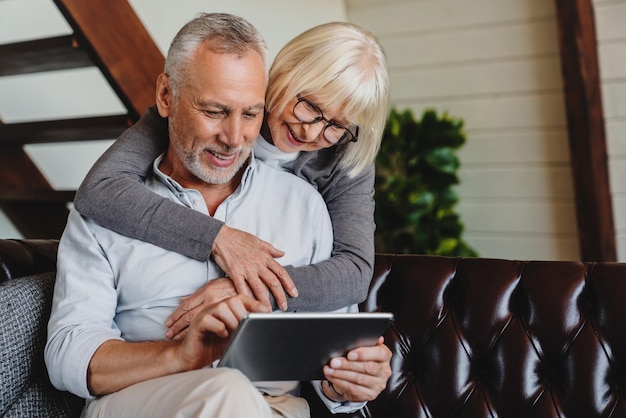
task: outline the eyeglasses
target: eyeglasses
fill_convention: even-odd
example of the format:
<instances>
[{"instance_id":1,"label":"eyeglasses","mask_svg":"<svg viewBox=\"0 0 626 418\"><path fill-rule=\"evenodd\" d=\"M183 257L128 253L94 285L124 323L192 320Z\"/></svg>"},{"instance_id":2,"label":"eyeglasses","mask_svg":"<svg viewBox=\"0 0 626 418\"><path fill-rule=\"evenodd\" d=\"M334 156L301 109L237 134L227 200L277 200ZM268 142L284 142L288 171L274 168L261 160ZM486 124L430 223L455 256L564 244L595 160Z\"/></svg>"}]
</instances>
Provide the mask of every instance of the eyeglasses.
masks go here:
<instances>
[{"instance_id":1,"label":"eyeglasses","mask_svg":"<svg viewBox=\"0 0 626 418\"><path fill-rule=\"evenodd\" d=\"M325 140L334 145L339 145L357 141L359 128L356 125L356 131L354 134L347 128L339 124L325 118L322 111L318 106L301 96L297 96L297 101L293 109L294 115L299 122L307 124L315 124L324 121L326 124L322 132Z\"/></svg>"}]
</instances>

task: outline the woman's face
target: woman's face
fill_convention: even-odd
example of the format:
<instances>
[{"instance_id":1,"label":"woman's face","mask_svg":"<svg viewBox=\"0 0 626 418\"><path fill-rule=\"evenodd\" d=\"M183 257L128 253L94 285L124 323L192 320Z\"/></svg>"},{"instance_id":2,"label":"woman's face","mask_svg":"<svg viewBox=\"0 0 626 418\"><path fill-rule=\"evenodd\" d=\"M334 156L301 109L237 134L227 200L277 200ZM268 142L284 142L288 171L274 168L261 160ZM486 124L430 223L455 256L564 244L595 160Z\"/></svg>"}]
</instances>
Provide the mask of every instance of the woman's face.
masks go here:
<instances>
[{"instance_id":1,"label":"woman's face","mask_svg":"<svg viewBox=\"0 0 626 418\"><path fill-rule=\"evenodd\" d=\"M338 124L347 127L354 133L355 129L343 116L342 111L342 106L330 106L318 103L315 98L316 97L308 96L299 99L296 97L289 101L282 112L278 114L274 112L267 115L267 123L271 133L272 141L277 148L286 153L292 153L302 151L313 151L333 146L334 144L326 139L323 132L328 124L324 119L316 123L304 123L299 120L294 113L294 106L300 101L299 107L316 107L323 113L323 117L334 124ZM332 126L327 129L333 129Z\"/></svg>"}]
</instances>

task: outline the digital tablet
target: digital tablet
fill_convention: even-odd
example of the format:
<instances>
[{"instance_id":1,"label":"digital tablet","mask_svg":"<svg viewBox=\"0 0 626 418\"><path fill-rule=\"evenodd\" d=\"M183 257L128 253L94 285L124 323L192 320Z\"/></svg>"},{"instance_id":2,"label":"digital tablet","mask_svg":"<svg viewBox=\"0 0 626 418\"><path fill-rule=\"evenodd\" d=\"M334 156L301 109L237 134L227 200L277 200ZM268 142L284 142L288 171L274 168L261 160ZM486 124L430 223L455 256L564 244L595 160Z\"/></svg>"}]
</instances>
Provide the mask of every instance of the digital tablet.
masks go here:
<instances>
[{"instance_id":1,"label":"digital tablet","mask_svg":"<svg viewBox=\"0 0 626 418\"><path fill-rule=\"evenodd\" d=\"M278 313L250 313L241 321L217 367L229 367L239 369L252 381L283 381L287 380L304 381L324 379L323 368L331 358L344 355L350 350L357 347L374 345L393 319L392 313Z\"/></svg>"}]
</instances>

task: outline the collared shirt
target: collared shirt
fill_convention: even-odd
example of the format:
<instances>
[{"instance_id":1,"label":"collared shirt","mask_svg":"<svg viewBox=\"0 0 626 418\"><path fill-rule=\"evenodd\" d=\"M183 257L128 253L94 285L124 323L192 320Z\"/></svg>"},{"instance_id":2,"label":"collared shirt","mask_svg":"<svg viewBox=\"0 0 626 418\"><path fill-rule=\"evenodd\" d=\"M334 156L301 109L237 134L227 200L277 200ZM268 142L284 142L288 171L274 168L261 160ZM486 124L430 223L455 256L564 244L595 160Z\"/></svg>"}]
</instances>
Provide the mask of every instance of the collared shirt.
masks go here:
<instances>
[{"instance_id":1,"label":"collared shirt","mask_svg":"<svg viewBox=\"0 0 626 418\"><path fill-rule=\"evenodd\" d=\"M69 391L87 399L93 398L87 387L87 366L96 349L107 340L143 341L164 339L166 318L179 305L181 297L191 294L208 281L225 275L213 261L200 262L142 241L123 236L101 226L72 210L64 233L59 244L57 278L45 352L45 358L51 380L57 388ZM232 227L249 232L285 251L286 255L279 259L282 264L298 266L312 264L328 258L332 249L332 227L324 201L311 185L293 175L273 169L252 158L237 190L220 204L214 216ZM202 195L195 189L186 189L158 169L160 158L154 163L154 176L149 177L145 185L153 191L178 203L209 215Z\"/></svg>"}]
</instances>

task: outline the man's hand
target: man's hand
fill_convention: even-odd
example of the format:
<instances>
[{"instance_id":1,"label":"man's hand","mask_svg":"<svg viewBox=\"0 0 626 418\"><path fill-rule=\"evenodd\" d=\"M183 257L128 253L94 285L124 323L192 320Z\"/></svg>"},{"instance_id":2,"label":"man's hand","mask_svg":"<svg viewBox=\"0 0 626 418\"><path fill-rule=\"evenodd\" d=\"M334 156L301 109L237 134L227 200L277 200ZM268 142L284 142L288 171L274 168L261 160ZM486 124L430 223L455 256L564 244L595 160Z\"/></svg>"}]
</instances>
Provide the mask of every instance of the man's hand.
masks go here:
<instances>
[{"instance_id":1,"label":"man's hand","mask_svg":"<svg viewBox=\"0 0 626 418\"><path fill-rule=\"evenodd\" d=\"M269 312L268 308L260 302L248 295L237 295L213 304L202 310L190 325L186 334L178 348L176 357L182 370L192 370L204 367L221 357L230 339L243 317L250 312Z\"/></svg>"},{"instance_id":2,"label":"man's hand","mask_svg":"<svg viewBox=\"0 0 626 418\"><path fill-rule=\"evenodd\" d=\"M120 340L108 340L101 344L92 357L88 367L87 380L90 391L95 395L103 395L115 392L134 384L158 377L205 367L221 356L232 334L243 317L249 312L268 312L267 307L249 295L237 295L208 306L197 315L190 325L185 338L180 341L160 341L128 342Z\"/></svg>"},{"instance_id":3,"label":"man's hand","mask_svg":"<svg viewBox=\"0 0 626 418\"><path fill-rule=\"evenodd\" d=\"M384 344L384 340L381 336L376 345L368 347L361 347L350 351L346 357L333 358L328 365L324 367L324 373L327 380L322 385L322 389L328 398L338 401L360 402L374 400L385 388L388 380L391 375L391 352Z\"/></svg>"},{"instance_id":4,"label":"man's hand","mask_svg":"<svg viewBox=\"0 0 626 418\"><path fill-rule=\"evenodd\" d=\"M288 273L275 259L283 256L284 252L280 251L268 243L251 234L224 225L216 237L213 247L213 257L215 261L233 281L238 293L243 293L247 285L258 300L270 307L269 292L273 294L278 306L283 310L287 310L287 300L285 292L292 297L298 297L298 292Z\"/></svg>"},{"instance_id":5,"label":"man's hand","mask_svg":"<svg viewBox=\"0 0 626 418\"><path fill-rule=\"evenodd\" d=\"M191 295L183 298L180 304L168 318L166 322L166 326L168 330L165 337L169 339L180 340L183 338L189 325L197 315L201 312L203 308L237 294L234 284L229 278L218 278L208 282L203 286ZM243 293L252 296L251 290L247 286Z\"/></svg>"}]
</instances>

